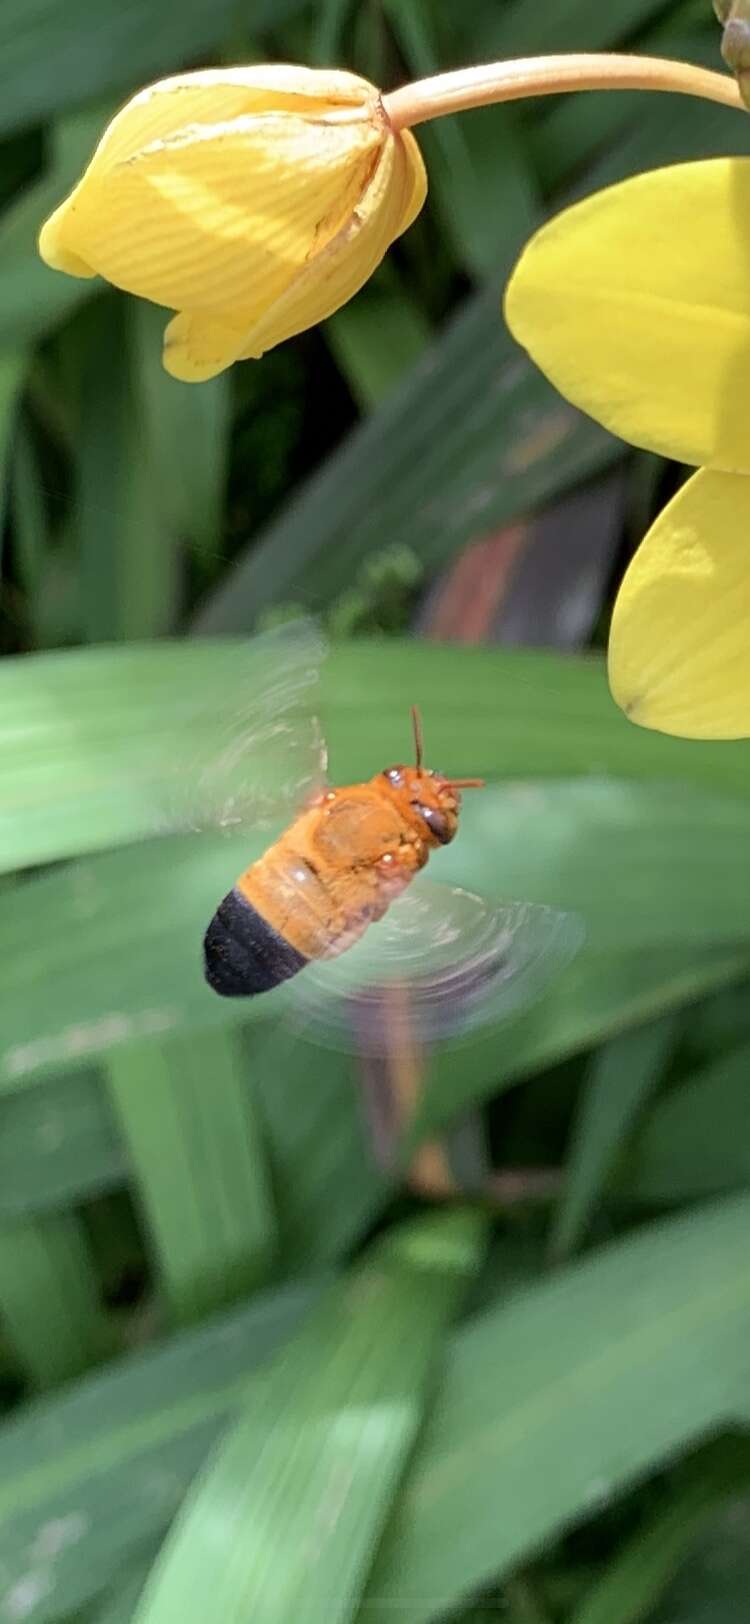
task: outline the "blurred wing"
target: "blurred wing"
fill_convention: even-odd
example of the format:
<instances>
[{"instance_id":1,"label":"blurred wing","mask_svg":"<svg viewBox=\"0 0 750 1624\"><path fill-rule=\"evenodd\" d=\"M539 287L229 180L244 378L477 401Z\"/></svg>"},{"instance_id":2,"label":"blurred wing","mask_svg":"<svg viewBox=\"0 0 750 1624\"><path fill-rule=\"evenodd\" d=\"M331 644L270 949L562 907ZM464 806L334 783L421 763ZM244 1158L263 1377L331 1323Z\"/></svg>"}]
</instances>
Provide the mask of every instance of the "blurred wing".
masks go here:
<instances>
[{"instance_id":1,"label":"blurred wing","mask_svg":"<svg viewBox=\"0 0 750 1624\"><path fill-rule=\"evenodd\" d=\"M468 892L418 879L391 908L382 921L369 927L361 941L337 959L308 965L291 986L299 1022L312 1029L322 1043L375 1055L390 1053L399 1040L425 1045L507 1017L532 1004L581 948L585 932L579 916L526 902L492 903Z\"/></svg>"},{"instance_id":2,"label":"blurred wing","mask_svg":"<svg viewBox=\"0 0 750 1624\"><path fill-rule=\"evenodd\" d=\"M326 644L312 622L304 620L284 625L248 640L246 676L239 691L230 692L218 715L215 704L193 705L164 765L164 789L159 831L233 830L244 824L266 825L287 817L304 801L313 797L325 785L326 749L316 711L319 671L326 652Z\"/></svg>"}]
</instances>

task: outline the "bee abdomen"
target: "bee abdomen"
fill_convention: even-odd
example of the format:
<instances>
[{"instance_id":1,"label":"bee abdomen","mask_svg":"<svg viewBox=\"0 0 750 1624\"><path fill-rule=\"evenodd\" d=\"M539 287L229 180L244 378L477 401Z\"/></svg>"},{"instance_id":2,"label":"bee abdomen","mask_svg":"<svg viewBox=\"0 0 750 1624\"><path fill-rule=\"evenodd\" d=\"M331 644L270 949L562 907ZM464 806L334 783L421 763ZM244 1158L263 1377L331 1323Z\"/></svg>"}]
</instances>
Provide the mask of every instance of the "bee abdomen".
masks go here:
<instances>
[{"instance_id":1,"label":"bee abdomen","mask_svg":"<svg viewBox=\"0 0 750 1624\"><path fill-rule=\"evenodd\" d=\"M299 972L309 961L268 923L235 887L221 902L206 932L204 940L204 968L206 980L217 993L224 996L248 996L270 990Z\"/></svg>"}]
</instances>

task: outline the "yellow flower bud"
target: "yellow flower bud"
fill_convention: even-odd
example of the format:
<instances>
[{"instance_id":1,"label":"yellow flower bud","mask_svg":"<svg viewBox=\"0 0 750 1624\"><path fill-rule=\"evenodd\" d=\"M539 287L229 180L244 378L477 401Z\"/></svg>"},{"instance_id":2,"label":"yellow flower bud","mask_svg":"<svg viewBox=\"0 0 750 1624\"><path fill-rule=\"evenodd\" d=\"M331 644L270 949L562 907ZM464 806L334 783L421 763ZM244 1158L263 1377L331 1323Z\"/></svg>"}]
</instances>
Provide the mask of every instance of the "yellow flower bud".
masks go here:
<instances>
[{"instance_id":1,"label":"yellow flower bud","mask_svg":"<svg viewBox=\"0 0 750 1624\"><path fill-rule=\"evenodd\" d=\"M239 359L252 358L330 315L363 286L393 241L411 224L425 200L426 180L419 150L411 132L391 129L378 90L354 74L280 65L194 72L164 80L136 95L110 122L80 182L42 227L38 249L48 265L76 276L101 275L116 286L179 312L165 330L164 366L186 382L208 379Z\"/></svg>"}]
</instances>

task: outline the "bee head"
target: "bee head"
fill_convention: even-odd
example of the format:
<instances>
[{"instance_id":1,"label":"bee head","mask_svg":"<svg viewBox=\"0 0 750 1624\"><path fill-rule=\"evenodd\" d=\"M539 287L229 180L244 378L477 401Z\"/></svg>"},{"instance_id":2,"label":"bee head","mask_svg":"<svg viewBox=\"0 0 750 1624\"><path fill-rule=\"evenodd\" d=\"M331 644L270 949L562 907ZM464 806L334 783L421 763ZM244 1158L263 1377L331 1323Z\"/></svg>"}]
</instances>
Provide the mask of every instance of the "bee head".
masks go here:
<instances>
[{"instance_id":1,"label":"bee head","mask_svg":"<svg viewBox=\"0 0 750 1624\"><path fill-rule=\"evenodd\" d=\"M396 765L386 769L382 775L396 795L402 811L417 824L419 833L428 845L448 844L457 832L460 795L451 781L432 771L409 765Z\"/></svg>"},{"instance_id":2,"label":"bee head","mask_svg":"<svg viewBox=\"0 0 750 1624\"><path fill-rule=\"evenodd\" d=\"M472 778L450 779L441 774L423 767L423 749L421 719L417 706L412 706L411 712L415 746L415 766L401 764L386 768L382 776L398 799L402 810L416 822L423 840L432 846L450 843L457 831L461 788L483 787L483 780Z\"/></svg>"}]
</instances>

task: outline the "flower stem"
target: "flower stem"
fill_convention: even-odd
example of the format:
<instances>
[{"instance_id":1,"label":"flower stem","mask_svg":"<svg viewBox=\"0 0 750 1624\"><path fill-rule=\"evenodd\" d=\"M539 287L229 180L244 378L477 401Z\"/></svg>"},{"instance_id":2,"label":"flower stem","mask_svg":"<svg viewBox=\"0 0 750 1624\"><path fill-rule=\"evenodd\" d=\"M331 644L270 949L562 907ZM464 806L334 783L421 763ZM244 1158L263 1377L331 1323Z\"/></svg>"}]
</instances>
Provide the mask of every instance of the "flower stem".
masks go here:
<instances>
[{"instance_id":1,"label":"flower stem","mask_svg":"<svg viewBox=\"0 0 750 1624\"><path fill-rule=\"evenodd\" d=\"M383 97L385 112L393 129L408 128L431 119L462 110L532 96L584 90L621 89L659 90L692 95L745 111L734 77L679 61L623 54L587 53L564 54L516 59L445 73L409 84Z\"/></svg>"}]
</instances>

